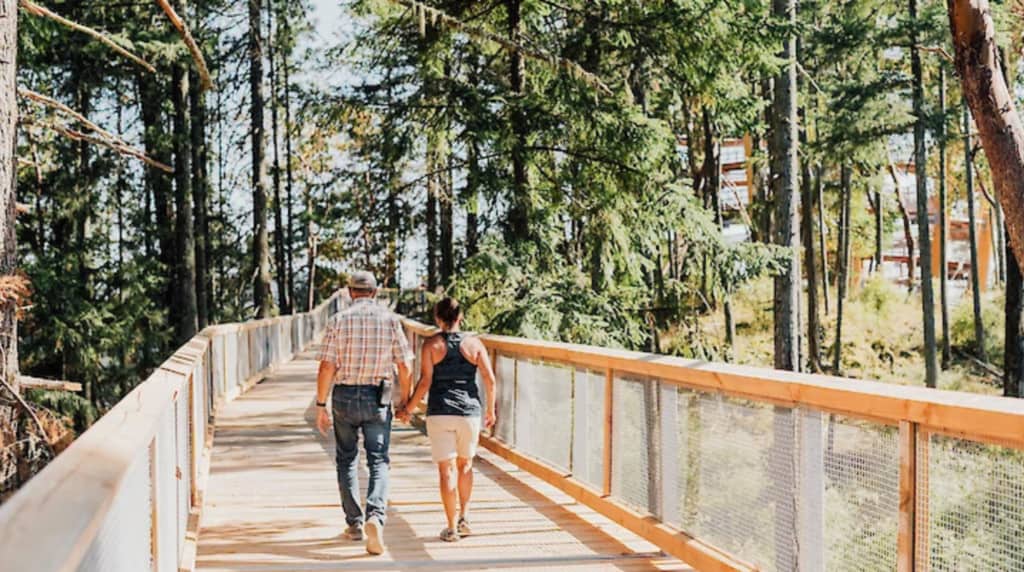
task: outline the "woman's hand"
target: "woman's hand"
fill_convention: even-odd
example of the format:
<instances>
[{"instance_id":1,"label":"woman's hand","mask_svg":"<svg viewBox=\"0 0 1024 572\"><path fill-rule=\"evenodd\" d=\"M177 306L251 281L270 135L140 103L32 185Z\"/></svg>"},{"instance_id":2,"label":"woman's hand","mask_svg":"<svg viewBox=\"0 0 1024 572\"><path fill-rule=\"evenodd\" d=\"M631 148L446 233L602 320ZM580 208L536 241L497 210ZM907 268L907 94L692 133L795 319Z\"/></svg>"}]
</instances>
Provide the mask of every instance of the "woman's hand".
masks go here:
<instances>
[{"instance_id":1,"label":"woman's hand","mask_svg":"<svg viewBox=\"0 0 1024 572\"><path fill-rule=\"evenodd\" d=\"M410 413L407 405L406 405L399 408L395 415L398 420L404 423L409 423L411 418L411 414Z\"/></svg>"},{"instance_id":2,"label":"woman's hand","mask_svg":"<svg viewBox=\"0 0 1024 572\"><path fill-rule=\"evenodd\" d=\"M484 429L490 429L494 425L496 421L496 416L494 408L488 408L485 414L484 421Z\"/></svg>"}]
</instances>

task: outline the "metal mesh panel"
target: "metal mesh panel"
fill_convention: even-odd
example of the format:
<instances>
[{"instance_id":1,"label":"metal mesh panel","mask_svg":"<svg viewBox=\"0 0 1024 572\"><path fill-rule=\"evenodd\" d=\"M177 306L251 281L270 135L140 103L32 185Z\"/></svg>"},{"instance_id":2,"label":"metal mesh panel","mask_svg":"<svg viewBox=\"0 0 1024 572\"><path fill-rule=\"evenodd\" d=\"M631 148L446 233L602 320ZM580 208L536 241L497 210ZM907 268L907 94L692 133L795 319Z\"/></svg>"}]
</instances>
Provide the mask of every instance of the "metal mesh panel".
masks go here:
<instances>
[{"instance_id":1,"label":"metal mesh panel","mask_svg":"<svg viewBox=\"0 0 1024 572\"><path fill-rule=\"evenodd\" d=\"M625 503L639 510L654 514L658 513L658 492L660 488L658 480L658 410L657 383L651 380L638 380L615 377L613 384L612 494Z\"/></svg>"},{"instance_id":2,"label":"metal mesh panel","mask_svg":"<svg viewBox=\"0 0 1024 572\"><path fill-rule=\"evenodd\" d=\"M573 381L573 432L572 469L574 477L598 490L602 490L604 475L603 467L604 449L605 395L606 375L602 372L596 372L584 369L576 369Z\"/></svg>"},{"instance_id":3,"label":"metal mesh panel","mask_svg":"<svg viewBox=\"0 0 1024 572\"><path fill-rule=\"evenodd\" d=\"M153 469L153 501L156 506L156 533L158 566L158 570L172 570L177 568L177 507L176 450L174 404L171 403L161 416L155 438L155 461Z\"/></svg>"},{"instance_id":4,"label":"metal mesh panel","mask_svg":"<svg viewBox=\"0 0 1024 572\"><path fill-rule=\"evenodd\" d=\"M510 445L514 443L515 403L515 389L516 385L515 374L516 363L514 359L503 355L498 355L496 359L495 370L497 381L497 421L495 429L495 436L502 441Z\"/></svg>"},{"instance_id":5,"label":"metal mesh panel","mask_svg":"<svg viewBox=\"0 0 1024 572\"><path fill-rule=\"evenodd\" d=\"M515 444L520 451L542 460L555 467L569 473L572 413L571 398L573 370L569 368L524 361L517 361L516 407L519 414L515 416Z\"/></svg>"},{"instance_id":6,"label":"metal mesh panel","mask_svg":"<svg viewBox=\"0 0 1024 572\"><path fill-rule=\"evenodd\" d=\"M795 414L790 410L677 388L672 400L663 396L664 416L674 416L675 432L667 437L663 463L668 467L679 467L671 477L676 481L674 490L666 486L665 520L708 542L765 570L796 570L796 444ZM671 434L671 428L666 427L662 433Z\"/></svg>"},{"instance_id":7,"label":"metal mesh panel","mask_svg":"<svg viewBox=\"0 0 1024 572\"><path fill-rule=\"evenodd\" d=\"M918 450L918 553L924 556L932 571L1024 571L1024 452L935 434L926 439L922 434Z\"/></svg>"},{"instance_id":8,"label":"metal mesh panel","mask_svg":"<svg viewBox=\"0 0 1024 572\"><path fill-rule=\"evenodd\" d=\"M899 508L899 457L898 432L895 428L833 416L828 420L825 454L825 538L827 569L841 571L887 571L896 569Z\"/></svg>"},{"instance_id":9,"label":"metal mesh panel","mask_svg":"<svg viewBox=\"0 0 1024 572\"><path fill-rule=\"evenodd\" d=\"M176 496L175 506L177 517L175 529L176 533L176 554L180 554L183 547L190 507L191 473L191 460L192 456L191 447L187 383L184 387L185 393L180 394L175 402L175 438L176 454L175 458Z\"/></svg>"},{"instance_id":10,"label":"metal mesh panel","mask_svg":"<svg viewBox=\"0 0 1024 572\"><path fill-rule=\"evenodd\" d=\"M96 536L78 567L79 572L104 572L112 570L151 570L151 519L150 450L144 447L139 453L119 486L118 492L108 513Z\"/></svg>"}]
</instances>

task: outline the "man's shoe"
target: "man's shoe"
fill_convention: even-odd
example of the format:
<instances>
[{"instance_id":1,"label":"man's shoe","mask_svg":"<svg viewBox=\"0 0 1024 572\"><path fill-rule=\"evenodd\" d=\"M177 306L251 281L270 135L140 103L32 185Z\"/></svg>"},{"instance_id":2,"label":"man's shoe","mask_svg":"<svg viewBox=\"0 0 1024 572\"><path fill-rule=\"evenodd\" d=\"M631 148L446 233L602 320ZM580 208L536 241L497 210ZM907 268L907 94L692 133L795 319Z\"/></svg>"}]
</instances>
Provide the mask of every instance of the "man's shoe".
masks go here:
<instances>
[{"instance_id":1,"label":"man's shoe","mask_svg":"<svg viewBox=\"0 0 1024 572\"><path fill-rule=\"evenodd\" d=\"M370 518L366 523L365 528L367 539L366 549L369 554L376 555L383 554L384 550L383 537L383 526L381 522L375 518Z\"/></svg>"},{"instance_id":2,"label":"man's shoe","mask_svg":"<svg viewBox=\"0 0 1024 572\"><path fill-rule=\"evenodd\" d=\"M354 524L347 527L343 534L346 538L352 541L360 541L364 539L363 529L362 525Z\"/></svg>"}]
</instances>

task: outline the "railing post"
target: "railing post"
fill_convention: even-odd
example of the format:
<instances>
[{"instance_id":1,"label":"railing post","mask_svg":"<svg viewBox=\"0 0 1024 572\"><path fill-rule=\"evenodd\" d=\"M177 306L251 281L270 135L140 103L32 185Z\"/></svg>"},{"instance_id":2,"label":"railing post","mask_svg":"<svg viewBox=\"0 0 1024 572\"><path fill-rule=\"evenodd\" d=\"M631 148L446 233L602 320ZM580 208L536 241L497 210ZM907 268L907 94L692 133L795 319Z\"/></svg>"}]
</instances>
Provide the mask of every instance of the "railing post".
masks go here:
<instances>
[{"instance_id":1,"label":"railing post","mask_svg":"<svg viewBox=\"0 0 1024 572\"><path fill-rule=\"evenodd\" d=\"M602 494L610 497L612 489L612 472L613 453L612 449L613 433L613 401L614 393L613 389L614 375L614 369L608 368L606 372L604 399L604 410L603 461L602 467L603 471L603 481Z\"/></svg>"},{"instance_id":2,"label":"railing post","mask_svg":"<svg viewBox=\"0 0 1024 572\"><path fill-rule=\"evenodd\" d=\"M899 425L899 511L898 534L898 572L914 572L917 568L917 556L915 548L916 527L917 489L917 442L919 437L917 424L909 421L901 421Z\"/></svg>"},{"instance_id":3,"label":"railing post","mask_svg":"<svg viewBox=\"0 0 1024 572\"><path fill-rule=\"evenodd\" d=\"M799 415L797 423L800 433L798 444L798 451L800 467L798 491L798 566L801 571L817 571L826 569L824 540L825 520L824 493L824 463L823 418L821 411L798 408L793 411Z\"/></svg>"},{"instance_id":4,"label":"railing post","mask_svg":"<svg viewBox=\"0 0 1024 572\"><path fill-rule=\"evenodd\" d=\"M663 522L677 525L681 523L680 499L679 460L679 429L678 408L679 394L677 388L670 384L658 382L660 397L660 413L659 417L660 443L660 481L661 485L659 515Z\"/></svg>"}]
</instances>

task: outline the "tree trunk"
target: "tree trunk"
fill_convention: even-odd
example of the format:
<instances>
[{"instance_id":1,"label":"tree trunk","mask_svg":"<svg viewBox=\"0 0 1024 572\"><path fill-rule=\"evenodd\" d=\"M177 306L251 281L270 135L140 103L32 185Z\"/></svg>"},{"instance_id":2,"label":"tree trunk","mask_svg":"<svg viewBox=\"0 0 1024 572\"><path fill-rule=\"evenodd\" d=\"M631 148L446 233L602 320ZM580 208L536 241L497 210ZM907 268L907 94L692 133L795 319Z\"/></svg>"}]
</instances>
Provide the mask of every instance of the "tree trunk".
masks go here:
<instances>
[{"instance_id":1,"label":"tree trunk","mask_svg":"<svg viewBox=\"0 0 1024 572\"><path fill-rule=\"evenodd\" d=\"M875 252L873 262L873 272L879 273L882 271L884 240L884 208L883 195L880 189L874 192L875 236Z\"/></svg>"},{"instance_id":2,"label":"tree trunk","mask_svg":"<svg viewBox=\"0 0 1024 572\"><path fill-rule=\"evenodd\" d=\"M820 326L818 304L818 284L813 211L814 211L814 200L809 162L805 160L801 164L802 174L801 186L802 190L801 213L801 220L804 255L804 265L807 275L807 334L808 361L813 372L821 372L820 358L819 335Z\"/></svg>"},{"instance_id":3,"label":"tree trunk","mask_svg":"<svg viewBox=\"0 0 1024 572\"><path fill-rule=\"evenodd\" d=\"M175 345L185 344L197 332L196 262L191 180L191 160L188 99L189 85L186 64L176 63L173 68L172 92L175 169L175 268L173 289L175 296L171 311L175 328Z\"/></svg>"},{"instance_id":4,"label":"tree trunk","mask_svg":"<svg viewBox=\"0 0 1024 572\"><path fill-rule=\"evenodd\" d=\"M928 205L926 140L923 77L923 72L917 40L918 35L914 26L918 26L917 0L909 0L909 13L913 31L911 35L911 63L913 79L912 99L915 119L914 132L914 153L920 262L923 330L924 338L925 380L927 387L936 387L938 372L936 349L934 302L932 271L930 224Z\"/></svg>"},{"instance_id":5,"label":"tree trunk","mask_svg":"<svg viewBox=\"0 0 1024 572\"><path fill-rule=\"evenodd\" d=\"M510 198L507 225L507 236L513 244L530 238L530 209L529 184L526 160L526 151L528 128L524 105L525 63L523 56L518 50L513 50L510 56L510 85L512 93L512 112L510 116L513 141L511 154L512 170L512 197ZM514 44L521 45L523 29L521 9L521 0L505 0L507 16L508 38Z\"/></svg>"},{"instance_id":6,"label":"tree trunk","mask_svg":"<svg viewBox=\"0 0 1024 572\"><path fill-rule=\"evenodd\" d=\"M912 292L916 267L915 260L915 245L912 230L912 226L910 217L902 196L899 180L895 165L890 156L888 159L888 168L894 184L897 206L903 223L904 237L906 243L908 262L908 290Z\"/></svg>"},{"instance_id":7,"label":"tree trunk","mask_svg":"<svg viewBox=\"0 0 1024 572\"><path fill-rule=\"evenodd\" d=\"M269 317L273 312L273 303L271 295L271 281L269 243L267 224L267 214L266 163L265 148L266 142L264 121L263 58L261 28L262 0L249 0L249 39L250 87L251 119L253 216L254 231L253 235L254 287L254 302L257 318Z\"/></svg>"},{"instance_id":8,"label":"tree trunk","mask_svg":"<svg viewBox=\"0 0 1024 572\"><path fill-rule=\"evenodd\" d=\"M968 211L970 257L971 270L970 274L972 295L976 357L985 362L984 331L981 302L981 282L977 238L976 198L973 181L973 170L970 132L971 124L971 117L967 105L963 106L963 121L965 156L965 188Z\"/></svg>"},{"instance_id":9,"label":"tree trunk","mask_svg":"<svg viewBox=\"0 0 1024 572\"><path fill-rule=\"evenodd\" d=\"M1024 253L1024 130L999 62L994 25L988 0L947 0L948 10L955 50L955 61L967 102L975 118L982 145L991 168L994 186L1004 211L1008 233L1007 241L1019 261Z\"/></svg>"},{"instance_id":10,"label":"tree trunk","mask_svg":"<svg viewBox=\"0 0 1024 572\"><path fill-rule=\"evenodd\" d=\"M164 164L173 164L172 149L169 138L164 128L162 105L165 97L165 91L154 76L147 73L140 73L137 77L140 105L140 116L143 126L143 141L147 155ZM153 207L160 261L165 268L166 275L172 275L174 268L174 233L173 226L174 212L171 200L173 194L172 183L172 176L159 169L148 165L143 168L147 195L152 197ZM168 280L158 307L170 308L173 300L172 291L172 280Z\"/></svg>"},{"instance_id":11,"label":"tree trunk","mask_svg":"<svg viewBox=\"0 0 1024 572\"><path fill-rule=\"evenodd\" d=\"M0 242L0 276L13 277L17 267L16 228L16 188L17 172L15 152L17 137L18 109L16 95L17 44L17 26L18 4L15 0L0 0L0 87L0 143L3 153L0 162ZM19 389L17 380L18 368L17 322L16 318L17 300L5 300L0 309L0 375L17 393Z\"/></svg>"},{"instance_id":12,"label":"tree trunk","mask_svg":"<svg viewBox=\"0 0 1024 572\"><path fill-rule=\"evenodd\" d=\"M1024 310L1024 278L1015 256L1011 249L1007 246L1005 250L1007 266L1005 310L1004 382L1004 395L1010 397L1024 397L1024 331L1022 331Z\"/></svg>"},{"instance_id":13,"label":"tree trunk","mask_svg":"<svg viewBox=\"0 0 1024 572\"><path fill-rule=\"evenodd\" d=\"M778 129L774 135L773 172L776 176L776 186L774 190L775 214L775 244L790 249L789 265L774 280L774 340L775 368L796 371L800 370L799 347L799 330L800 262L797 250L798 215L799 198L797 192L797 100L795 56L795 37L789 36L784 41L780 56L785 62L775 81L774 110ZM795 0L772 0L773 15L795 26L796 20Z\"/></svg>"},{"instance_id":14,"label":"tree trunk","mask_svg":"<svg viewBox=\"0 0 1024 572\"><path fill-rule=\"evenodd\" d=\"M760 214L755 224L760 242L769 243L773 240L772 231L772 170L773 166L770 159L758 165L755 171L755 180L757 196L757 202L761 205ZM764 79L761 83L761 94L765 103L764 110L764 123L769 126L768 137L770 142L774 136L775 126L773 107L771 104L773 100L772 88L770 79ZM758 138L753 141L754 152L759 154L762 141ZM773 145L769 145L769 150Z\"/></svg>"},{"instance_id":15,"label":"tree trunk","mask_svg":"<svg viewBox=\"0 0 1024 572\"><path fill-rule=\"evenodd\" d=\"M267 32L266 36L270 83L271 132L273 155L272 177L273 193L274 235L274 250L275 277L277 283L278 305L282 314L291 314L286 266L284 216L283 209L280 154L279 119L277 86L278 82L275 52L273 21L274 15L273 0L267 0Z\"/></svg>"},{"instance_id":16,"label":"tree trunk","mask_svg":"<svg viewBox=\"0 0 1024 572\"><path fill-rule=\"evenodd\" d=\"M467 153L468 168L466 178L465 198L467 215L466 228L466 257L469 258L478 253L478 229L479 189L480 171L478 146L476 141L471 141L468 146Z\"/></svg>"},{"instance_id":17,"label":"tree trunk","mask_svg":"<svg viewBox=\"0 0 1024 572\"><path fill-rule=\"evenodd\" d=\"M290 79L290 66L289 57L291 48L289 44L281 52L281 65L283 76L283 102L285 117L284 121L286 190L287 230L286 255L288 295L294 309L295 304L294 231L294 187L292 133L293 128L290 101L291 84ZM281 24L284 37L290 40L291 34L290 21L286 8L282 14Z\"/></svg>"},{"instance_id":18,"label":"tree trunk","mask_svg":"<svg viewBox=\"0 0 1024 572\"><path fill-rule=\"evenodd\" d=\"M209 314L209 294L212 289L209 273L209 228L207 215L209 199L208 155L205 98L199 88L199 74L192 72L190 76L190 106L192 110L191 141L192 163L192 187L194 198L195 262L195 286L198 326L201 331L210 323Z\"/></svg>"},{"instance_id":19,"label":"tree trunk","mask_svg":"<svg viewBox=\"0 0 1024 572\"><path fill-rule=\"evenodd\" d=\"M951 344L949 330L948 271L948 251L947 190L946 87L945 68L940 64L939 71L939 114L941 119L937 136L939 148L939 177L938 181L940 260L940 306L942 339L941 366L944 371L950 367L951 355Z\"/></svg>"},{"instance_id":20,"label":"tree trunk","mask_svg":"<svg viewBox=\"0 0 1024 572\"><path fill-rule=\"evenodd\" d=\"M825 234L823 186L824 168L822 164L818 163L815 169L815 198L817 206L817 233L819 249L821 257L821 267L822 271L821 282L825 314L830 315L830 288L828 253Z\"/></svg>"},{"instance_id":21,"label":"tree trunk","mask_svg":"<svg viewBox=\"0 0 1024 572\"><path fill-rule=\"evenodd\" d=\"M844 310L844 305L847 292L847 283L849 259L848 255L850 239L850 213L852 192L851 187L851 168L844 163L841 167L841 195L839 239L839 244L837 250L838 267L837 272L837 315L833 367L833 375L842 375L842 341Z\"/></svg>"},{"instance_id":22,"label":"tree trunk","mask_svg":"<svg viewBox=\"0 0 1024 572\"><path fill-rule=\"evenodd\" d=\"M427 266L427 287L430 292L434 292L438 284L438 259L437 255L438 249L437 192L438 176L434 173L437 164L434 157L435 151L428 150L427 170L431 172L427 180L426 207L425 216L426 220Z\"/></svg>"}]
</instances>

